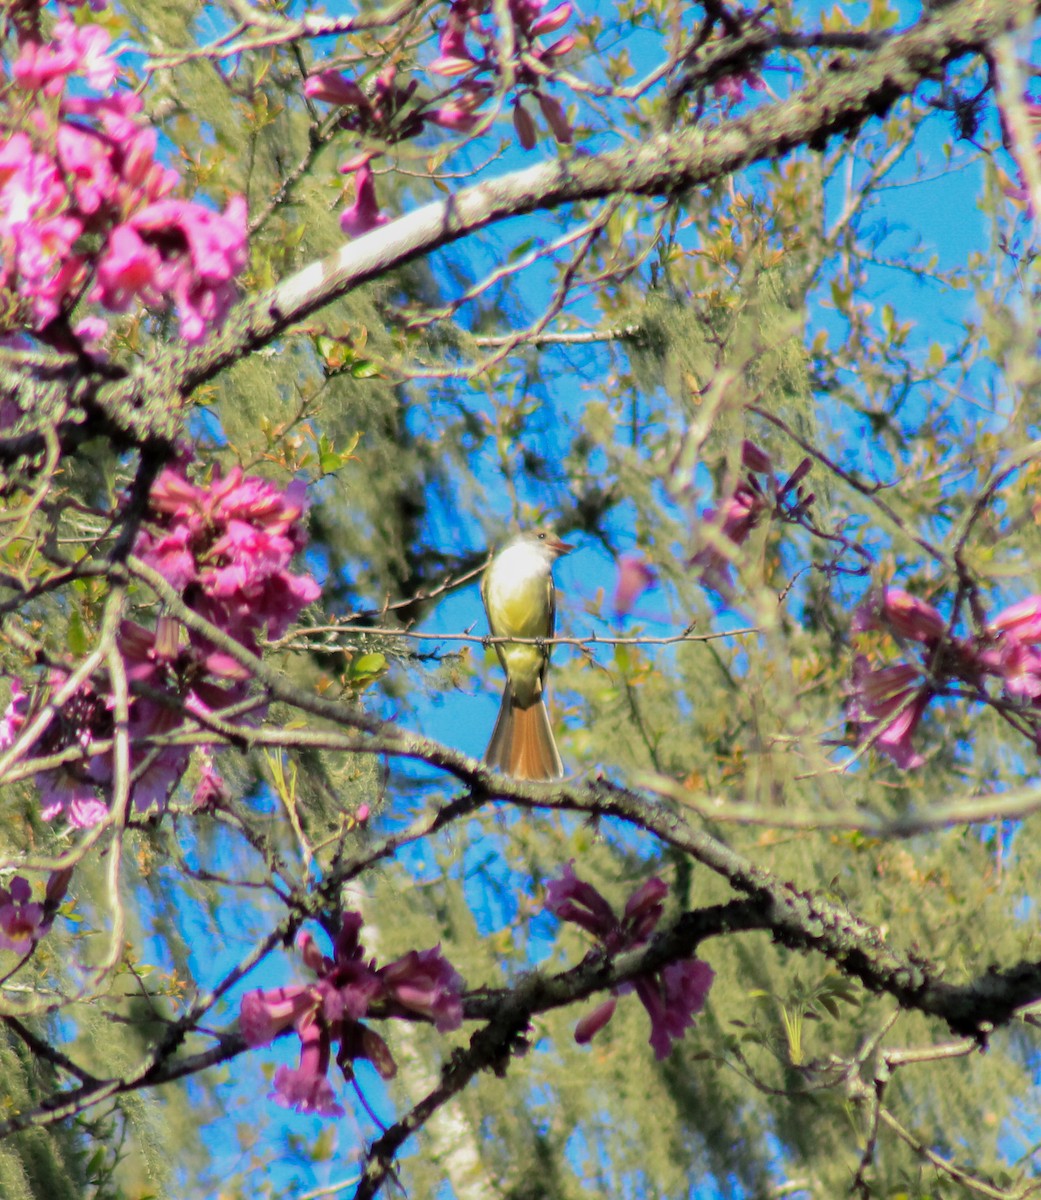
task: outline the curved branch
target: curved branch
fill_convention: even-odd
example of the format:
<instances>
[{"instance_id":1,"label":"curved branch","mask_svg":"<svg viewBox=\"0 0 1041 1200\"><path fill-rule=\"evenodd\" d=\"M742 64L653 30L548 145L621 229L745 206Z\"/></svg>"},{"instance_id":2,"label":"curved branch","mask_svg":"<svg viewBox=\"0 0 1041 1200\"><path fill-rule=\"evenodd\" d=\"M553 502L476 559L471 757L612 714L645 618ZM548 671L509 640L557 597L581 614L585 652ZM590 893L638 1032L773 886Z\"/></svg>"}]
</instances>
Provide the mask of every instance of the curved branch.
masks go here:
<instances>
[{"instance_id":1,"label":"curved branch","mask_svg":"<svg viewBox=\"0 0 1041 1200\"><path fill-rule=\"evenodd\" d=\"M818 147L833 135L853 132L868 120L885 114L897 100L913 93L923 80L941 77L948 63L967 54L982 52L992 40L1038 11L1041 0L959 0L934 12L857 64L856 70L823 75L786 100L716 126L661 134L636 147L541 164L463 189L446 200L431 203L353 241L320 262L313 263L262 296L241 304L224 330L198 349L161 350L126 380L101 386L94 400L110 429L120 428L131 445L146 437L170 437L172 413L154 408L146 419L144 406L157 395L185 395L245 355L264 346L298 322L345 293L404 264L505 219L580 202L621 195L670 197L756 163L773 159L801 146Z\"/></svg>"}]
</instances>

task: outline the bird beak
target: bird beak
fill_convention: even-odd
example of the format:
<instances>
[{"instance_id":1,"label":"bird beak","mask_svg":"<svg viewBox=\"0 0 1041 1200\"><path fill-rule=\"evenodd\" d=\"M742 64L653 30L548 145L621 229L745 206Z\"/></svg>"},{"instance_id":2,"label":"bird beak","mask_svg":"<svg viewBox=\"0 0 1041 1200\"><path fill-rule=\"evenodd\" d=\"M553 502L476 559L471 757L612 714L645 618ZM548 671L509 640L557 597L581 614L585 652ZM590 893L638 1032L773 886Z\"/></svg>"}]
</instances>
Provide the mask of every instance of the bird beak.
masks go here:
<instances>
[{"instance_id":1,"label":"bird beak","mask_svg":"<svg viewBox=\"0 0 1041 1200\"><path fill-rule=\"evenodd\" d=\"M562 556L571 552L575 547L571 544L566 543L554 536L547 544L557 556Z\"/></svg>"}]
</instances>

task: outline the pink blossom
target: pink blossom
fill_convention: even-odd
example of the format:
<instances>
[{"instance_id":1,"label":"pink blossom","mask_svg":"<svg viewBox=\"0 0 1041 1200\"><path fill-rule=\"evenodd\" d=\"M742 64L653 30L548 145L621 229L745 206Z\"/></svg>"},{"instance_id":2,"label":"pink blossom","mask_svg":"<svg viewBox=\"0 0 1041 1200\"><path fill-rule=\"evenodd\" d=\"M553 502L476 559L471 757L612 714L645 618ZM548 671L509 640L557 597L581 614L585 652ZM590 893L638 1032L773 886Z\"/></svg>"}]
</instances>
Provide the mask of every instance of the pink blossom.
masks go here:
<instances>
[{"instance_id":1,"label":"pink blossom","mask_svg":"<svg viewBox=\"0 0 1041 1200\"><path fill-rule=\"evenodd\" d=\"M719 535L736 546L744 543L770 506L765 496L749 483L741 482L719 509L711 508L704 512L703 523L717 526ZM711 545L705 545L691 558L691 565L698 568L702 582L717 591L728 592L733 583L730 571L730 560L722 551Z\"/></svg>"},{"instance_id":2,"label":"pink blossom","mask_svg":"<svg viewBox=\"0 0 1041 1200\"><path fill-rule=\"evenodd\" d=\"M145 282L145 287L173 297L180 317L182 335L187 342L199 341L208 329L217 327L222 323L237 293L233 280L247 265L246 208L244 198L236 195L229 202L223 215L193 202L170 199L156 201L135 214L128 223L144 243L158 251L159 262L153 277Z\"/></svg>"},{"instance_id":3,"label":"pink blossom","mask_svg":"<svg viewBox=\"0 0 1041 1200\"><path fill-rule=\"evenodd\" d=\"M1029 643L1041 641L1041 595L1031 595L1001 611L992 621L989 627L992 631L1025 643Z\"/></svg>"},{"instance_id":4,"label":"pink blossom","mask_svg":"<svg viewBox=\"0 0 1041 1200\"><path fill-rule=\"evenodd\" d=\"M82 213L88 216L99 213L102 208L114 201L118 193L119 181L113 163L113 148L110 141L93 129L65 122L59 128L57 134L57 158L66 177L71 180L75 202Z\"/></svg>"},{"instance_id":5,"label":"pink blossom","mask_svg":"<svg viewBox=\"0 0 1041 1200\"><path fill-rule=\"evenodd\" d=\"M441 106L430 113L429 118L432 122L445 128L462 133L470 132L479 122L481 118L474 110L472 106L461 100L455 100Z\"/></svg>"},{"instance_id":6,"label":"pink blossom","mask_svg":"<svg viewBox=\"0 0 1041 1200\"><path fill-rule=\"evenodd\" d=\"M97 355L102 353L102 343L109 331L108 321L96 316L88 316L77 322L72 331L80 343L82 350L90 355Z\"/></svg>"},{"instance_id":7,"label":"pink blossom","mask_svg":"<svg viewBox=\"0 0 1041 1200\"><path fill-rule=\"evenodd\" d=\"M97 282L91 298L114 312L125 312L136 302L155 304L160 303L159 273L162 265L159 252L144 241L136 229L129 225L116 226L111 233L97 265Z\"/></svg>"},{"instance_id":8,"label":"pink blossom","mask_svg":"<svg viewBox=\"0 0 1041 1200\"><path fill-rule=\"evenodd\" d=\"M474 68L477 64L476 60L458 55L440 54L430 65L430 70L438 74L448 77L464 74Z\"/></svg>"},{"instance_id":9,"label":"pink blossom","mask_svg":"<svg viewBox=\"0 0 1041 1200\"><path fill-rule=\"evenodd\" d=\"M854 617L852 628L855 633L872 629L889 628L900 637L928 645L935 645L947 634L947 623L938 610L927 602L896 587L884 587L880 596L870 600L859 608Z\"/></svg>"},{"instance_id":10,"label":"pink blossom","mask_svg":"<svg viewBox=\"0 0 1041 1200\"><path fill-rule=\"evenodd\" d=\"M60 768L37 774L33 779L38 789L41 815L44 820L51 821L60 816L64 817L72 828L84 829L93 827L101 823L108 816L108 806L98 795L98 789L101 781L73 770Z\"/></svg>"},{"instance_id":11,"label":"pink blossom","mask_svg":"<svg viewBox=\"0 0 1041 1200\"><path fill-rule=\"evenodd\" d=\"M724 99L734 103L740 101L744 96L746 87L754 91L761 91L765 89L765 84L760 75L752 70L746 70L719 79L713 85L713 92L717 99Z\"/></svg>"},{"instance_id":12,"label":"pink blossom","mask_svg":"<svg viewBox=\"0 0 1041 1200\"><path fill-rule=\"evenodd\" d=\"M327 1033L317 1024L309 1023L299 1030L301 1046L300 1066L294 1070L281 1065L275 1073L271 1098L278 1104L306 1114L312 1113L323 1116L341 1116L345 1111L336 1101L327 1073L330 1062L330 1042Z\"/></svg>"},{"instance_id":13,"label":"pink blossom","mask_svg":"<svg viewBox=\"0 0 1041 1200\"><path fill-rule=\"evenodd\" d=\"M411 1012L415 1012L432 1019L438 1032L446 1032L458 1028L462 1022L462 979L437 947L423 951L412 951L378 971L386 1000Z\"/></svg>"},{"instance_id":14,"label":"pink blossom","mask_svg":"<svg viewBox=\"0 0 1041 1200\"><path fill-rule=\"evenodd\" d=\"M988 625L988 641L979 652L979 663L984 671L1002 677L1007 694L1036 703L1041 697L1041 597L1034 594L1002 610Z\"/></svg>"},{"instance_id":15,"label":"pink blossom","mask_svg":"<svg viewBox=\"0 0 1041 1200\"><path fill-rule=\"evenodd\" d=\"M298 1019L315 1006L313 989L302 984L263 991L259 990L247 992L240 1001L239 1028L244 1040L251 1048L267 1045L280 1033L296 1023Z\"/></svg>"},{"instance_id":16,"label":"pink blossom","mask_svg":"<svg viewBox=\"0 0 1041 1200\"><path fill-rule=\"evenodd\" d=\"M19 678L12 678L9 702L0 721L0 751L9 749L14 743L18 734L25 722L29 704L29 697Z\"/></svg>"},{"instance_id":17,"label":"pink blossom","mask_svg":"<svg viewBox=\"0 0 1041 1200\"><path fill-rule=\"evenodd\" d=\"M304 93L307 97L335 105L360 107L368 104L368 99L357 83L337 71L327 70L308 76L304 83Z\"/></svg>"},{"instance_id":18,"label":"pink blossom","mask_svg":"<svg viewBox=\"0 0 1041 1200\"><path fill-rule=\"evenodd\" d=\"M579 878L575 873L572 860L565 865L561 877L547 882L545 908L561 920L575 923L605 943L620 939L620 925L612 907L597 889Z\"/></svg>"},{"instance_id":19,"label":"pink blossom","mask_svg":"<svg viewBox=\"0 0 1041 1200\"><path fill-rule=\"evenodd\" d=\"M117 72L116 62L108 52L111 39L104 29L95 25L78 26L66 15L55 24L53 40L45 44L28 41L22 44L19 55L12 67L12 76L24 90L41 91L50 96L57 96L63 91L67 77L74 74L82 76L93 89L104 91L113 85Z\"/></svg>"},{"instance_id":20,"label":"pink blossom","mask_svg":"<svg viewBox=\"0 0 1041 1200\"><path fill-rule=\"evenodd\" d=\"M641 885L629 898L626 903L623 916L623 925L626 930L626 945L641 945L648 939L657 925L664 910L664 901L668 893L668 887L658 876L652 876Z\"/></svg>"},{"instance_id":21,"label":"pink blossom","mask_svg":"<svg viewBox=\"0 0 1041 1200\"><path fill-rule=\"evenodd\" d=\"M389 218L380 212L376 196L374 178L371 167L367 162L355 170L355 202L340 215L340 228L350 237L358 237L388 222Z\"/></svg>"},{"instance_id":22,"label":"pink blossom","mask_svg":"<svg viewBox=\"0 0 1041 1200\"><path fill-rule=\"evenodd\" d=\"M49 157L35 152L27 136L20 132L12 135L0 147L0 230L8 233L34 220L52 216L59 212L65 202L65 190L56 164Z\"/></svg>"},{"instance_id":23,"label":"pink blossom","mask_svg":"<svg viewBox=\"0 0 1041 1200\"><path fill-rule=\"evenodd\" d=\"M555 32L564 26L571 17L574 10L571 2L565 2L558 5L549 12L544 14L532 23L530 30L530 37Z\"/></svg>"},{"instance_id":24,"label":"pink blossom","mask_svg":"<svg viewBox=\"0 0 1041 1200\"><path fill-rule=\"evenodd\" d=\"M192 807L199 811L212 811L218 808L228 800L229 794L226 783L215 767L210 753L204 751L202 770L192 798Z\"/></svg>"},{"instance_id":25,"label":"pink blossom","mask_svg":"<svg viewBox=\"0 0 1041 1200\"><path fill-rule=\"evenodd\" d=\"M275 1100L290 1107L331 1115L332 1094L325 1079L333 1042L340 1042L336 1062L349 1078L355 1058L370 1059L384 1078L392 1078L397 1068L384 1040L361 1021L375 1009L383 1015L403 1018L415 1014L433 1022L440 1032L457 1028L462 1019L462 980L436 947L423 951L412 951L380 969L367 956L360 939L363 918L355 912L344 914L331 956L323 954L309 933L301 933L296 941L305 965L317 978L316 983L247 993L240 1004L240 1030L249 1045L264 1045L292 1026L301 1040L301 1064L297 1072L282 1068L276 1075Z\"/></svg>"},{"instance_id":26,"label":"pink blossom","mask_svg":"<svg viewBox=\"0 0 1041 1200\"><path fill-rule=\"evenodd\" d=\"M927 685L922 685L919 669L909 664L903 663L872 669L864 656L858 655L854 662L853 675L853 690L850 702L850 716L859 726L859 741L869 741L902 769L912 769L924 764L924 757L911 746L911 739L933 694Z\"/></svg>"},{"instance_id":27,"label":"pink blossom","mask_svg":"<svg viewBox=\"0 0 1041 1200\"><path fill-rule=\"evenodd\" d=\"M544 60L563 56L571 52L578 40L572 35L566 35L543 49L539 52L537 56Z\"/></svg>"},{"instance_id":28,"label":"pink blossom","mask_svg":"<svg viewBox=\"0 0 1041 1200\"><path fill-rule=\"evenodd\" d=\"M641 555L627 554L621 556L618 562L616 582L612 606L615 616L620 617L628 615L641 596L657 582L656 572Z\"/></svg>"},{"instance_id":29,"label":"pink blossom","mask_svg":"<svg viewBox=\"0 0 1041 1200\"><path fill-rule=\"evenodd\" d=\"M450 77L467 72L479 65L478 61L471 53L466 43L466 34L468 26L473 18L473 11L468 3L459 4L457 0L451 7L449 16L442 27L439 39L439 56L430 64L430 69L436 73Z\"/></svg>"},{"instance_id":30,"label":"pink blossom","mask_svg":"<svg viewBox=\"0 0 1041 1200\"><path fill-rule=\"evenodd\" d=\"M651 877L630 896L621 919L617 918L611 905L593 886L582 881L575 874L572 863L568 863L561 878L548 882L546 908L560 919L570 921L594 934L605 954L612 955L646 944L661 918L668 887L659 877ZM713 976L712 969L696 957L675 961L657 971L648 972L612 990L615 997L635 990L651 1020L651 1045L659 1059L667 1056L674 1041L682 1036L704 1004ZM586 1043L610 1021L616 1007L612 998L582 1018L575 1030L576 1041Z\"/></svg>"},{"instance_id":31,"label":"pink blossom","mask_svg":"<svg viewBox=\"0 0 1041 1200\"><path fill-rule=\"evenodd\" d=\"M715 974L707 963L694 958L670 963L657 973L640 977L634 981L634 987L651 1020L650 1043L659 1062L669 1056L674 1041L679 1040L692 1025L695 1015L702 1011Z\"/></svg>"},{"instance_id":32,"label":"pink blossom","mask_svg":"<svg viewBox=\"0 0 1041 1200\"><path fill-rule=\"evenodd\" d=\"M32 947L48 930L49 924L45 916L44 906L31 900L31 884L21 876L14 876L8 888L0 887L0 949L10 950L20 955L26 955Z\"/></svg>"},{"instance_id":33,"label":"pink blossom","mask_svg":"<svg viewBox=\"0 0 1041 1200\"><path fill-rule=\"evenodd\" d=\"M270 636L279 637L304 607L316 600L321 591L313 578L291 574L286 568L307 539L301 521L307 505L303 484L291 483L284 491L257 477L246 477L237 468L222 478L218 472L208 488L191 484L179 470L167 469L156 482L150 499L157 520L140 533L134 551L180 590L193 587L193 608L245 645L253 646L260 629L266 626ZM220 656L208 665L232 678L241 673L233 662L222 666L225 656ZM213 650L193 635L194 644L208 654Z\"/></svg>"}]
</instances>

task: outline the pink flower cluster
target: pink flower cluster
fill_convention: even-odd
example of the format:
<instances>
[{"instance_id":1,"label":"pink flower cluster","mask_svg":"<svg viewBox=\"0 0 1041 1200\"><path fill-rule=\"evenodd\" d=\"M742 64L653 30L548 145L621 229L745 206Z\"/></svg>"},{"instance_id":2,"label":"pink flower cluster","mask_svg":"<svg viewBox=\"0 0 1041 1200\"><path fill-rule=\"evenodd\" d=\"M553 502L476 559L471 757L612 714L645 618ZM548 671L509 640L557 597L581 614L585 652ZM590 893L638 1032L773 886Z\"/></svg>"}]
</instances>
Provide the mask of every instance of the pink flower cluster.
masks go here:
<instances>
[{"instance_id":1,"label":"pink flower cluster","mask_svg":"<svg viewBox=\"0 0 1041 1200\"><path fill-rule=\"evenodd\" d=\"M561 102L543 90L546 70L574 48L576 38L568 34L543 47L539 38L557 32L571 19L574 9L567 0L544 13L546 0L507 0L507 10L512 23L515 45L513 69L516 92L513 103L514 126L520 143L526 149L533 148L537 140L535 121L522 99L529 95L536 101L549 128L559 143L568 144L573 140L573 131ZM429 69L444 76L461 78L463 115L479 106L493 89L481 80L482 75L503 76L504 68L500 53L501 33L486 19L493 8L489 0L454 0L439 39L439 54Z\"/></svg>"},{"instance_id":2,"label":"pink flower cluster","mask_svg":"<svg viewBox=\"0 0 1041 1200\"><path fill-rule=\"evenodd\" d=\"M922 766L924 758L911 741L930 702L943 693L946 684L958 682L976 690L981 701L989 699L986 680L997 680L1004 702L1025 710L1037 726L1036 742L1041 753L1041 595L1030 596L1002 610L975 635L958 637L949 632L948 623L933 605L898 588L888 587L857 611L852 627L855 633L881 629L890 632L905 646L916 645L922 648L918 660L875 666L861 653L854 661L849 713L861 742L870 742L904 770Z\"/></svg>"},{"instance_id":3,"label":"pink flower cluster","mask_svg":"<svg viewBox=\"0 0 1041 1200\"><path fill-rule=\"evenodd\" d=\"M383 1078L392 1078L397 1068L387 1043L362 1020L368 1016L429 1020L440 1033L458 1028L462 1021L462 979L437 948L411 952L379 969L374 960L368 960L359 937L363 921L359 913L345 913L331 956L324 955L309 934L301 934L297 943L306 966L317 976L316 982L245 993L240 1004L240 1031L249 1047L268 1045L279 1034L292 1028L301 1042L300 1062L298 1068L279 1067L274 1076L272 1100L301 1112L330 1116L343 1115L328 1077L334 1043L339 1043L336 1061L346 1080L352 1078L355 1059L369 1060Z\"/></svg>"},{"instance_id":4,"label":"pink flower cluster","mask_svg":"<svg viewBox=\"0 0 1041 1200\"><path fill-rule=\"evenodd\" d=\"M7 81L0 75L6 117L0 140L0 288L13 299L14 319L0 333L28 333L59 346L75 341L92 350L107 327L101 318L89 315L70 333L68 322L82 297L112 312L124 312L136 304L163 308L171 299L177 308L183 338L194 342L223 320L235 296L234 280L247 262L244 200L234 197L223 215L194 202L171 197L179 176L155 162L156 134L142 119L142 100L130 91L113 92L118 70L108 35L100 26L81 24L63 12L46 41L22 40Z\"/></svg>"},{"instance_id":5,"label":"pink flower cluster","mask_svg":"<svg viewBox=\"0 0 1041 1200\"><path fill-rule=\"evenodd\" d=\"M302 485L293 483L283 491L261 478L244 476L237 468L224 479L217 473L209 486L194 485L180 470L167 469L157 480L150 497L151 520L138 536L134 552L181 593L187 605L247 649L256 652L261 629L276 637L321 591L312 577L289 572L290 559L306 544L302 521L307 507ZM131 694L127 726L131 747L131 798L138 812L164 804L189 764L188 748L156 742L180 725L183 711L205 713L245 698L249 675L233 656L170 617L161 617L153 630L128 620L120 625L118 642ZM94 752L91 747L114 736L114 703L110 681L102 674L82 685L55 713L32 749L44 757L75 747L83 752L72 760L35 775L45 820L62 814L76 828L95 826L108 815L114 768L111 752ZM28 697L17 679L0 726L0 749L10 748L25 722ZM223 786L207 754L196 802L201 808L220 799ZM64 685L69 674L55 667L47 682L52 695Z\"/></svg>"},{"instance_id":6,"label":"pink flower cluster","mask_svg":"<svg viewBox=\"0 0 1041 1200\"><path fill-rule=\"evenodd\" d=\"M742 442L742 465L747 474L719 507L706 509L701 524L714 526L718 535L736 547L742 545L766 515L781 512L790 520L796 520L807 511L815 499L814 493L805 494L801 484L811 466L810 459L804 459L782 484L773 479L773 467L769 454L747 439ZM728 594L732 589L731 556L717 546L708 544L702 547L691 559L691 565L697 568L703 584L722 594ZM769 484L757 476L769 476Z\"/></svg>"},{"instance_id":7,"label":"pink flower cluster","mask_svg":"<svg viewBox=\"0 0 1041 1200\"><path fill-rule=\"evenodd\" d=\"M321 590L311 576L291 574L287 567L307 542L302 522L307 506L304 484L295 480L283 491L260 477L246 476L236 467L224 479L217 470L208 485L193 485L180 470L166 469L155 483L150 498L151 521L138 537L134 552L168 581L195 611L243 645L256 650L259 631L266 627L269 637L279 637L305 606L316 600ZM209 643L192 633L192 642L207 651L206 666L215 675L235 677L243 671L228 655L213 651Z\"/></svg>"},{"instance_id":8,"label":"pink flower cluster","mask_svg":"<svg viewBox=\"0 0 1041 1200\"><path fill-rule=\"evenodd\" d=\"M304 86L305 96L345 109L337 124L362 142L378 141L390 145L417 137L429 123L460 133L468 133L480 122L480 110L496 90L493 84L481 76L499 76L503 70L496 31L486 20L492 10L490 0L453 0L439 39L439 55L428 67L433 73L458 79L452 92L425 103L417 98L418 80L398 83L395 66L389 65L379 73L368 91L356 81L332 69L310 75ZM571 18L573 6L568 1L542 14L546 0L507 0L515 39L514 79L516 90L513 108L515 129L522 146L531 149L538 136L533 118L522 102L524 95L533 95L558 143L571 143L573 132L561 103L544 91L544 70L573 47L575 40L570 34L543 48L538 38L560 29ZM358 237L389 220L379 209L372 163L382 152L363 148L340 167L341 173L354 177L355 200L340 216L341 227L350 237ZM468 36L479 45L474 51L468 43Z\"/></svg>"},{"instance_id":9,"label":"pink flower cluster","mask_svg":"<svg viewBox=\"0 0 1041 1200\"><path fill-rule=\"evenodd\" d=\"M677 961L616 988L612 996L580 1020L575 1030L575 1040L584 1045L612 1019L616 1005L616 996L635 990L650 1017L651 1033L649 1041L659 1061L667 1057L674 1041L679 1040L693 1023L694 1016L703 1008L715 974L707 964L695 957ZM602 953L611 956L646 944L661 918L668 886L654 876L631 895L620 919L598 889L578 878L570 862L560 878L547 883L546 908L560 919L579 925L598 940Z\"/></svg>"},{"instance_id":10,"label":"pink flower cluster","mask_svg":"<svg viewBox=\"0 0 1041 1200\"><path fill-rule=\"evenodd\" d=\"M354 80L336 71L328 70L316 73L305 80L304 91L308 97L346 109L338 123L341 128L362 138L375 138L389 144L417 136L425 126L421 107L412 102L418 83L414 79L404 86L397 83L395 66L390 65L378 74L368 96ZM341 173L355 176L355 202L340 215L341 229L351 237L357 237L387 222L388 218L379 209L375 188L375 178L371 163L379 154L374 151L362 151L340 167Z\"/></svg>"}]
</instances>

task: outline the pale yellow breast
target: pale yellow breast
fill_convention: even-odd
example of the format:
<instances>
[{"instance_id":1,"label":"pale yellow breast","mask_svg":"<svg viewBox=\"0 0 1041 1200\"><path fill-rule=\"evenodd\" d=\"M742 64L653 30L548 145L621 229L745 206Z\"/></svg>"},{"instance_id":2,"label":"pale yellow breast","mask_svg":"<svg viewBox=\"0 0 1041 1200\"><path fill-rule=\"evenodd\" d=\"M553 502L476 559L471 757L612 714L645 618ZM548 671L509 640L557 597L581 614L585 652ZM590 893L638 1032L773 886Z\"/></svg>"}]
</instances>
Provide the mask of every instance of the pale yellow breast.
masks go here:
<instances>
[{"instance_id":1,"label":"pale yellow breast","mask_svg":"<svg viewBox=\"0 0 1041 1200\"><path fill-rule=\"evenodd\" d=\"M485 581L485 598L493 633L497 636L544 637L550 635L551 595L551 581L545 558L524 545L504 550L491 564Z\"/></svg>"}]
</instances>

